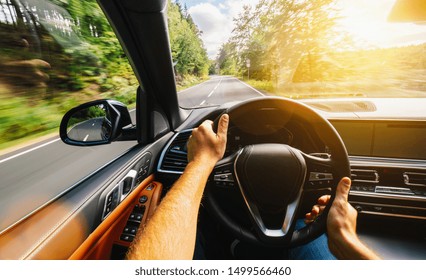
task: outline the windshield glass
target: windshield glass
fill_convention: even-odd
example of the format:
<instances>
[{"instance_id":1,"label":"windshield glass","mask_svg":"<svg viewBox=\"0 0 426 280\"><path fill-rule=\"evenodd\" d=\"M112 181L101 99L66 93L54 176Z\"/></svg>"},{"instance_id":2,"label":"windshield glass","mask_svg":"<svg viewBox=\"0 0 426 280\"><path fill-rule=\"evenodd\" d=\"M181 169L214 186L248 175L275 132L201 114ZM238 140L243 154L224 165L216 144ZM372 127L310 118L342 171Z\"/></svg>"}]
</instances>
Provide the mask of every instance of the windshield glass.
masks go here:
<instances>
[{"instance_id":1,"label":"windshield glass","mask_svg":"<svg viewBox=\"0 0 426 280\"><path fill-rule=\"evenodd\" d=\"M172 1L169 6L169 27L171 35L171 43L180 103L181 107L191 107L215 105L230 101L237 101L260 95L276 95L298 99L356 97L388 98L393 97L425 97L426 31L425 16L413 18L400 7L395 9L395 0L320 0L316 1L294 0L213 0L188 0L176 2ZM200 82L204 84L192 89L187 88ZM184 31L186 27L194 32ZM404 1L410 5L414 2Z\"/></svg>"}]
</instances>

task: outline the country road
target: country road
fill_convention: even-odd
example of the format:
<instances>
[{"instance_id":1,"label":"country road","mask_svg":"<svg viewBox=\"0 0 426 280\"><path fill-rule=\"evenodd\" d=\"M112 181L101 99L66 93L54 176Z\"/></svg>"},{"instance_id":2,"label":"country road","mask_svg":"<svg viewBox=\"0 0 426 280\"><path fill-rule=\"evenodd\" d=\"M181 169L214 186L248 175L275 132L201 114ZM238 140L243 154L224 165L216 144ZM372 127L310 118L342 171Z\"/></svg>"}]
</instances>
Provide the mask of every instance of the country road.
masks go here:
<instances>
[{"instance_id":1,"label":"country road","mask_svg":"<svg viewBox=\"0 0 426 280\"><path fill-rule=\"evenodd\" d=\"M198 85L182 91L178 95L180 106L186 108L190 108L200 106L216 105L234 101L240 101L255 97L259 97L263 95L262 93L236 78L228 76L213 76L211 79Z\"/></svg>"},{"instance_id":2,"label":"country road","mask_svg":"<svg viewBox=\"0 0 426 280\"><path fill-rule=\"evenodd\" d=\"M0 156L0 233L30 213L67 190L74 184L125 152L133 146L137 144L136 141L118 142L103 146L81 147L68 146L57 137L55 137L15 151L11 153ZM235 78L224 76L214 76L210 80L180 92L178 95L181 106L187 108L197 106L205 106L213 104L220 104L232 101L238 101L261 96L261 93ZM131 111L131 115L134 123L135 112Z\"/></svg>"}]
</instances>

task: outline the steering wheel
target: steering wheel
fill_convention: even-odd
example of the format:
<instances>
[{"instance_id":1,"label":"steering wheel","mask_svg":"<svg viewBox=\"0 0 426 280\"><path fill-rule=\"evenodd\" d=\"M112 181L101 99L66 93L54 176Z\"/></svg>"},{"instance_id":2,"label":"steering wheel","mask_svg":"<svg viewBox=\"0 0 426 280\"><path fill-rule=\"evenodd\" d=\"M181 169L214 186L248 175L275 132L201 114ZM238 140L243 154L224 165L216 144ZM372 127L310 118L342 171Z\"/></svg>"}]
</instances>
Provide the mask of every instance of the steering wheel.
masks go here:
<instances>
[{"instance_id":1,"label":"steering wheel","mask_svg":"<svg viewBox=\"0 0 426 280\"><path fill-rule=\"evenodd\" d=\"M208 206L219 221L235 235L242 240L274 246L291 247L302 245L318 237L326 231L326 221L330 206L333 202L337 185L341 178L345 176L350 176L350 166L347 151L339 135L329 122L310 108L303 104L290 99L275 97L264 97L249 100L233 106L225 111L230 117L229 128L234 127L240 128L249 125L253 128L259 127L267 118L279 116L279 120L285 125L290 120L295 121L309 130L310 134L316 134L328 148L329 153L326 158L308 154L287 144L268 143L264 144L249 144L242 147L237 151L218 162L211 175L208 183L206 197ZM324 188L324 185L331 188L331 199L321 215L313 222L303 228L296 230L297 213L305 191ZM241 194L244 201L243 205L249 213L251 225L246 224L231 217L221 203L222 197L214 192L214 188L222 188L221 195L226 194L226 189L237 189ZM263 114L263 120L252 113L257 111L274 112L273 114ZM216 129L219 117L213 122Z\"/></svg>"}]
</instances>

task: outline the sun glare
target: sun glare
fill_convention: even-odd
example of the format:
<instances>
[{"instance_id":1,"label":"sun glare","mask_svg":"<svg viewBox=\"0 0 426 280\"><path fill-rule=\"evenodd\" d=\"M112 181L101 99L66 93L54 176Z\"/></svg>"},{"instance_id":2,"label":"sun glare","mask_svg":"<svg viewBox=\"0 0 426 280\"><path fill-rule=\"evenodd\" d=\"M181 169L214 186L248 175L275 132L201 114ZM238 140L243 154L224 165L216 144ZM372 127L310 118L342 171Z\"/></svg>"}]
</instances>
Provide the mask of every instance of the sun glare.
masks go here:
<instances>
[{"instance_id":1,"label":"sun glare","mask_svg":"<svg viewBox=\"0 0 426 280\"><path fill-rule=\"evenodd\" d=\"M425 41L426 35L425 26L417 25L410 23L396 23L388 22L387 18L396 0L384 0L380 1L364 0L340 0L337 4L342 17L339 21L340 28L348 32L352 39L356 42L355 46L362 49L371 48L383 48L401 45L417 44ZM410 28L406 27L410 24Z\"/></svg>"}]
</instances>

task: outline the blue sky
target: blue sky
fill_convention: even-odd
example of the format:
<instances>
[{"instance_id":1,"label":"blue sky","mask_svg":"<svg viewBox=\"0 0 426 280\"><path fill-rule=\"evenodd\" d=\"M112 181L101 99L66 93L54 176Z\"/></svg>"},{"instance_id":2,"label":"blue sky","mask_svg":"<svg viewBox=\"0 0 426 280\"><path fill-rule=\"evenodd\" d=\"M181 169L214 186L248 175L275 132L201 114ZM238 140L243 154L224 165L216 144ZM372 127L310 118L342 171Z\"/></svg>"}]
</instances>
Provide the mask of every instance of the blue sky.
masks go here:
<instances>
[{"instance_id":1,"label":"blue sky","mask_svg":"<svg viewBox=\"0 0 426 280\"><path fill-rule=\"evenodd\" d=\"M233 26L233 18L237 16L242 10L243 5L256 5L259 0L178 0L182 5L186 4L188 10L199 29L203 31L203 35L202 37L209 56L212 59L216 58L217 53L222 43L226 42L232 32Z\"/></svg>"}]
</instances>

